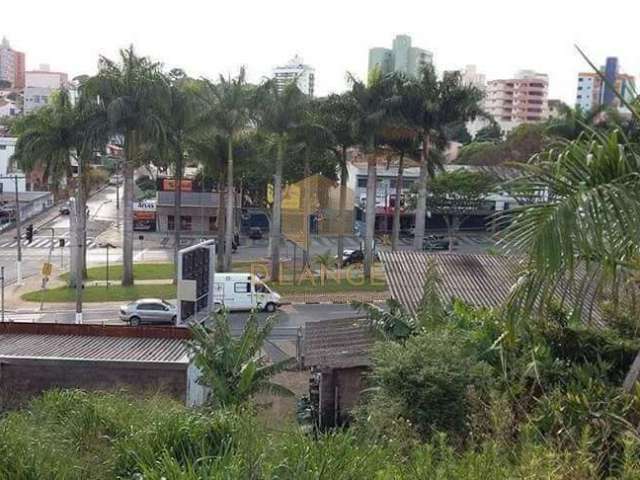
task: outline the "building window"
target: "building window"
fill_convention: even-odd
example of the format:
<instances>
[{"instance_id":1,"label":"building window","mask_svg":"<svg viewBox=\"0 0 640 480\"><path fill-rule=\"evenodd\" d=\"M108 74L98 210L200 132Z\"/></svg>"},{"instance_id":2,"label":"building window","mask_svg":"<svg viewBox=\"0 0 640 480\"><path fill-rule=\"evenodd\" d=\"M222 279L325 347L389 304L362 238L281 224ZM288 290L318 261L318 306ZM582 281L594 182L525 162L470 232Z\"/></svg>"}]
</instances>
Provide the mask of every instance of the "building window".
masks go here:
<instances>
[{"instance_id":1,"label":"building window","mask_svg":"<svg viewBox=\"0 0 640 480\"><path fill-rule=\"evenodd\" d=\"M184 231L191 231L192 229L192 217L190 216L181 216L180 228Z\"/></svg>"},{"instance_id":2,"label":"building window","mask_svg":"<svg viewBox=\"0 0 640 480\"><path fill-rule=\"evenodd\" d=\"M357 186L360 188L366 188L367 186L367 178L358 178L357 182Z\"/></svg>"},{"instance_id":3,"label":"building window","mask_svg":"<svg viewBox=\"0 0 640 480\"><path fill-rule=\"evenodd\" d=\"M175 219L173 215L169 215L167 218L167 228L170 232L171 231L175 230Z\"/></svg>"},{"instance_id":4,"label":"building window","mask_svg":"<svg viewBox=\"0 0 640 480\"><path fill-rule=\"evenodd\" d=\"M209 218L209 231L213 231L217 230L217 217L213 216L212 216L210 217Z\"/></svg>"}]
</instances>

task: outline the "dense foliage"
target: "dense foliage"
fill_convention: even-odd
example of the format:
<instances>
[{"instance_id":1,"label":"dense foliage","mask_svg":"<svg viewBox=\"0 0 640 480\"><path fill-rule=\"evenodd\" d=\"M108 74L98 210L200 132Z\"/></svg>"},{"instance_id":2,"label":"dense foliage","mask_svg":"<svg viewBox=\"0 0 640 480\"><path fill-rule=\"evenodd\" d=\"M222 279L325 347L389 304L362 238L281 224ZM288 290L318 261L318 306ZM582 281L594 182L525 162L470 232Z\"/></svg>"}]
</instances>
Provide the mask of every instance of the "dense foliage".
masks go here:
<instances>
[{"instance_id":1,"label":"dense foliage","mask_svg":"<svg viewBox=\"0 0 640 480\"><path fill-rule=\"evenodd\" d=\"M587 440L581 440L578 448L571 450L561 449L526 438L518 442L494 440L479 442L474 449L455 450L443 435L435 435L428 443L415 443L407 450L410 439L379 439L365 438L355 431L324 434L315 439L287 425L276 430L268 429L251 409L240 413L189 410L166 398L154 397L141 401L117 394L89 394L77 391L54 391L33 402L27 410L8 414L0 422L0 478L16 480L39 479L97 479L131 478L184 480L207 479L280 479L289 480L324 479L480 479L591 479L596 468ZM621 478L633 479L640 473L637 457L637 443L628 437L624 442L618 466ZM505 416L506 412L495 411L496 415Z\"/></svg>"}]
</instances>

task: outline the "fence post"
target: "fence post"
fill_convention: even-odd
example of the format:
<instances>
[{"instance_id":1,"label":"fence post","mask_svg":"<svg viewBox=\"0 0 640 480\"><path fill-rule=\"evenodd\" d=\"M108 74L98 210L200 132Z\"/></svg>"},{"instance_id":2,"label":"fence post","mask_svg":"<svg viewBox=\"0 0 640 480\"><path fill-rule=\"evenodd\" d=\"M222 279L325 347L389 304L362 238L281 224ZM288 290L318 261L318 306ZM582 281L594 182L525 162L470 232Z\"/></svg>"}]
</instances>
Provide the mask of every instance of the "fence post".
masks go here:
<instances>
[{"instance_id":1,"label":"fence post","mask_svg":"<svg viewBox=\"0 0 640 480\"><path fill-rule=\"evenodd\" d=\"M303 338L302 327L298 327L297 331L296 346L296 360L298 368L298 369L302 369L303 368L302 359L302 340Z\"/></svg>"}]
</instances>

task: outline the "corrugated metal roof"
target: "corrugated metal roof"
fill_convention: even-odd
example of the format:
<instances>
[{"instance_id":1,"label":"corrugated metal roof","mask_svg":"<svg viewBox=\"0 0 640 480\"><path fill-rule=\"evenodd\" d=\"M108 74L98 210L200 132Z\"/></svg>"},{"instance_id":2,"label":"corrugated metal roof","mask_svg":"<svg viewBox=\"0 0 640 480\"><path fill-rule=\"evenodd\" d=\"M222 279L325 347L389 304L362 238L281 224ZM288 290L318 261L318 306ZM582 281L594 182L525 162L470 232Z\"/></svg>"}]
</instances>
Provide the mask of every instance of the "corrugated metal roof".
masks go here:
<instances>
[{"instance_id":1,"label":"corrugated metal roof","mask_svg":"<svg viewBox=\"0 0 640 480\"><path fill-rule=\"evenodd\" d=\"M497 307L504 302L517 277L517 259L483 254L432 253L412 251L402 251L398 252L380 252L387 280L393 297L414 314L423 296L423 291L429 265L433 265L440 279L440 289L443 300L448 301L455 298L477 307Z\"/></svg>"},{"instance_id":2,"label":"corrugated metal roof","mask_svg":"<svg viewBox=\"0 0 640 480\"><path fill-rule=\"evenodd\" d=\"M161 363L188 363L188 355L186 343L182 340L167 338L116 337L102 336L56 335L23 334L0 334L0 358L52 358L72 360L123 361Z\"/></svg>"},{"instance_id":3,"label":"corrugated metal roof","mask_svg":"<svg viewBox=\"0 0 640 480\"><path fill-rule=\"evenodd\" d=\"M367 366L371 364L368 353L375 340L366 320L362 319L336 319L316 322L309 322L305 325L304 348L304 360L306 366L324 366L334 368L347 368L359 366Z\"/></svg>"},{"instance_id":4,"label":"corrugated metal roof","mask_svg":"<svg viewBox=\"0 0 640 480\"><path fill-rule=\"evenodd\" d=\"M385 275L393 298L399 302L411 313L415 315L423 296L424 287L429 267L435 268L440 280L438 287L442 300L448 302L455 298L473 306L492 308L501 306L505 303L522 267L520 263L523 258L481 254L432 253L413 251L401 251L397 252L379 252L384 266ZM602 312L596 303L591 310L583 313L585 322L593 320L600 326L602 319ZM566 298L569 303L575 301L575 295L567 287ZM560 285L557 292L561 292Z\"/></svg>"}]
</instances>

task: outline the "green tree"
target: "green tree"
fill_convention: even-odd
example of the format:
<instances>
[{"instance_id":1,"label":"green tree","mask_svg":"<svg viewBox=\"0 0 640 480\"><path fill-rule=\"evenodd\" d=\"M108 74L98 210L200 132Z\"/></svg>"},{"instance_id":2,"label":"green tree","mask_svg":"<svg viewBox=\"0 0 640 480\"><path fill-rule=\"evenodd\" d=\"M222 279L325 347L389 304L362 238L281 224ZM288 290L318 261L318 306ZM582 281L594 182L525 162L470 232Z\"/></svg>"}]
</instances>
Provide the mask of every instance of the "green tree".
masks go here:
<instances>
[{"instance_id":1,"label":"green tree","mask_svg":"<svg viewBox=\"0 0 640 480\"><path fill-rule=\"evenodd\" d=\"M309 101L308 97L300 91L295 83L290 83L282 89L278 88L275 82L270 81L260 87L259 93L260 103L258 117L258 127L270 152L275 151L275 160L273 181L274 197L272 209L270 232L271 254L271 280L277 283L280 279L280 259L282 207L283 170L284 164L292 146L294 130L302 124Z\"/></svg>"},{"instance_id":2,"label":"green tree","mask_svg":"<svg viewBox=\"0 0 640 480\"><path fill-rule=\"evenodd\" d=\"M234 202L235 198L234 167L234 147L240 136L247 131L253 112L255 94L254 90L246 81L245 69L242 67L237 77L225 77L221 75L217 83L204 80L204 93L202 97L208 107L208 113L203 116L203 120L209 122L213 128L225 136L227 142L226 189L226 201L224 255L224 271L231 271L231 248L235 226Z\"/></svg>"},{"instance_id":3,"label":"green tree","mask_svg":"<svg viewBox=\"0 0 640 480\"><path fill-rule=\"evenodd\" d=\"M640 156L635 145L627 143L616 130L608 134L591 132L583 134L576 140L565 144L563 148L552 148L536 156L527 164L522 165L523 176L508 185L514 196L528 196L532 201L511 211L509 215L510 223L502 239L508 252L526 252L528 260L521 276L512 292L509 303L511 311L523 316L532 311L537 311L559 298L564 300L566 291L576 292L576 314L591 312L593 305L606 299L614 313L619 310L620 300L626 294L634 298L640 255ZM624 387L631 390L640 372L640 353L630 371Z\"/></svg>"},{"instance_id":4,"label":"green tree","mask_svg":"<svg viewBox=\"0 0 640 480\"><path fill-rule=\"evenodd\" d=\"M379 144L379 135L384 127L388 125L390 117L390 107L389 103L392 96L395 79L391 75L383 76L374 71L370 72L368 86L354 77L350 76L351 88L350 94L355 101L356 111L353 120L354 131L360 145L367 159L367 193L365 213L366 229L364 251L364 276L369 282L372 277L373 254L375 227L377 172L377 156Z\"/></svg>"},{"instance_id":5,"label":"green tree","mask_svg":"<svg viewBox=\"0 0 640 480\"><path fill-rule=\"evenodd\" d=\"M501 141L503 137L503 133L498 123L493 119L491 119L489 125L484 127L479 130L474 137L474 142L496 142Z\"/></svg>"},{"instance_id":6,"label":"green tree","mask_svg":"<svg viewBox=\"0 0 640 480\"><path fill-rule=\"evenodd\" d=\"M339 229L337 240L337 249L338 267L341 268L344 248L344 236L347 232L347 222L344 215L347 210L347 184L348 180L347 157L348 149L357 145L357 139L354 132L353 123L357 113L357 105L353 96L347 93L339 94L333 94L319 101L317 107L320 122L331 134L333 141L329 148L334 154L337 160L337 168L339 172L340 183L339 210L340 210L338 219Z\"/></svg>"},{"instance_id":7,"label":"green tree","mask_svg":"<svg viewBox=\"0 0 640 480\"><path fill-rule=\"evenodd\" d=\"M429 181L429 191L426 203L430 212L442 215L446 223L449 240L449 250L452 250L454 235L459 229L463 222L471 215L482 213L482 207L487 195L495 185L495 179L490 175L484 172L477 172L461 169L450 172L442 171Z\"/></svg>"},{"instance_id":8,"label":"green tree","mask_svg":"<svg viewBox=\"0 0 640 480\"><path fill-rule=\"evenodd\" d=\"M267 364L261 351L275 324L275 317L269 317L261 327L253 314L249 317L240 336L236 338L232 335L226 312L221 312L212 317L212 325L198 324L191 327L192 339L189 344L195 366L199 368L201 375L198 381L211 389L210 402L217 407L235 407L247 402L259 393L267 393L284 396L293 396L292 392L280 385L271 382L271 378L291 365L292 361L288 360L271 364Z\"/></svg>"},{"instance_id":9,"label":"green tree","mask_svg":"<svg viewBox=\"0 0 640 480\"><path fill-rule=\"evenodd\" d=\"M129 286L133 284L133 214L132 210L134 198L133 178L135 170L145 159L145 146L162 144L166 139L166 126L168 99L168 83L159 63L153 62L149 58L137 56L132 45L128 49L120 51L120 63L115 62L105 57L100 57L98 74L85 82L82 88L88 95L95 96L106 108L109 126L112 132L121 135L124 139L124 149L125 157L123 165L124 182L123 239L123 267L122 286Z\"/></svg>"},{"instance_id":10,"label":"green tree","mask_svg":"<svg viewBox=\"0 0 640 480\"><path fill-rule=\"evenodd\" d=\"M475 87L464 85L459 72L447 73L439 81L432 66L428 65L423 70L418 79L408 83L403 90L403 104L402 111L407 123L414 128L421 141L420 175L418 183L414 248L422 249L425 229L427 190L428 179L434 177L436 170L441 167L441 152L447 142L446 127L455 122L472 120L481 113L480 104L482 92Z\"/></svg>"},{"instance_id":11,"label":"green tree","mask_svg":"<svg viewBox=\"0 0 640 480\"><path fill-rule=\"evenodd\" d=\"M79 279L86 270L86 204L92 176L89 164L95 153L103 148L107 140L106 113L100 104L89 97L83 96L73 105L66 90L62 90L52 97L48 105L21 119L16 125L14 130L18 137L14 158L23 170L30 171L39 166L43 167L45 183L50 182L57 185L64 177L68 186L76 189L77 224L79 244L78 257L75 261L76 270L71 273L71 286L82 283ZM78 180L74 179L72 172L72 163L77 163L79 173Z\"/></svg>"},{"instance_id":12,"label":"green tree","mask_svg":"<svg viewBox=\"0 0 640 480\"><path fill-rule=\"evenodd\" d=\"M181 241L182 215L182 178L184 171L184 163L187 146L187 138L194 127L195 115L194 95L193 90L190 86L190 81L182 70L174 69L168 75L169 82L167 99L168 103L167 111L168 115L165 121L167 154L175 170L174 211L174 262L176 266L173 280L177 283L177 264Z\"/></svg>"}]
</instances>

